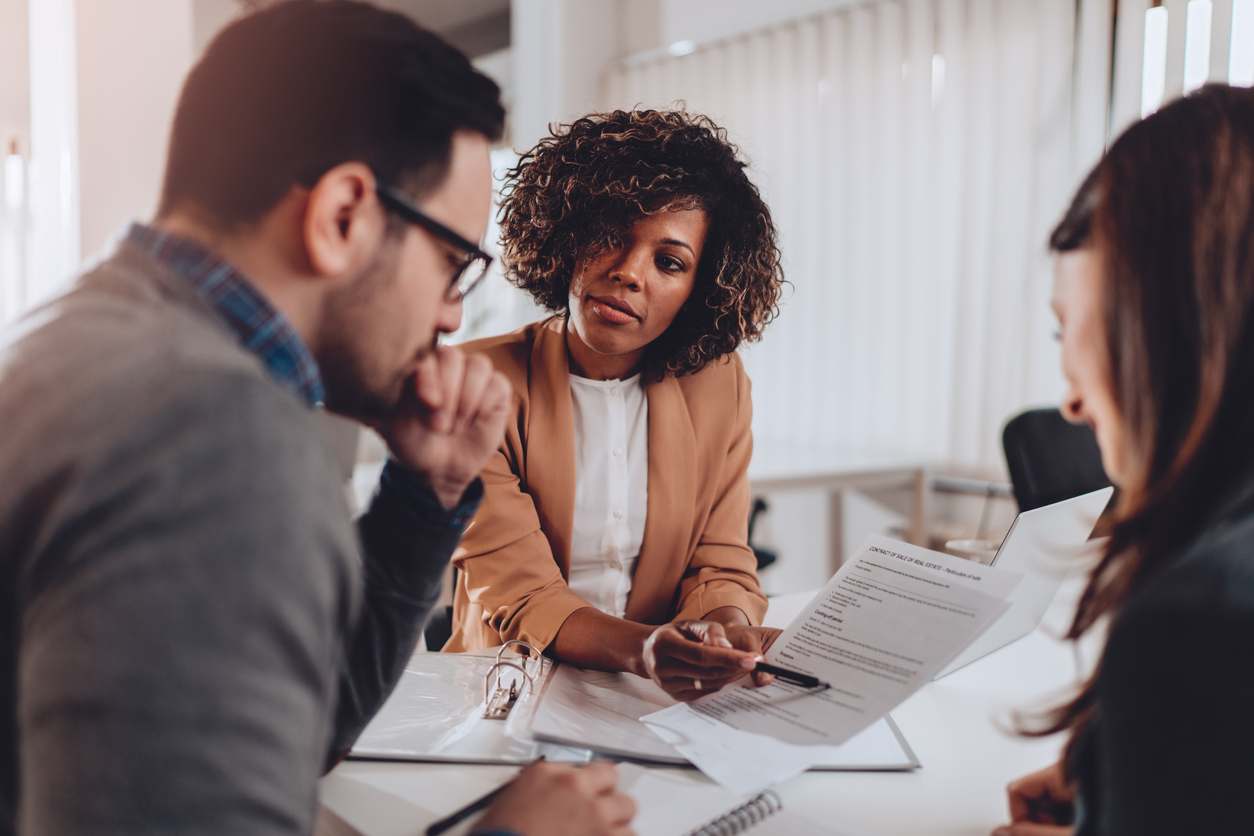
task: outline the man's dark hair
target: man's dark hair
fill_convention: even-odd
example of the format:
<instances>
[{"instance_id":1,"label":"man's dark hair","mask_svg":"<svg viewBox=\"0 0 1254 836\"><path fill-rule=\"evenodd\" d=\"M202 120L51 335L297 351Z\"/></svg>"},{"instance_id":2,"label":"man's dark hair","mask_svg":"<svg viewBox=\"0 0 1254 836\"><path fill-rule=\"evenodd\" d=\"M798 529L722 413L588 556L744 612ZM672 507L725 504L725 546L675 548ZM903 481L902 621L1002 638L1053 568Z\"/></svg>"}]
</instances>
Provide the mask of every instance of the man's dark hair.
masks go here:
<instances>
[{"instance_id":1,"label":"man's dark hair","mask_svg":"<svg viewBox=\"0 0 1254 836\"><path fill-rule=\"evenodd\" d=\"M350 160L366 163L382 181L401 184L418 195L442 182L447 170L451 139L457 129L468 129L498 139L505 118L496 83L472 67L465 55L403 15L348 0L288 0L244 18L220 32L186 80L175 115L159 215L185 204L195 205L227 229L254 222L275 206L292 185L312 186L328 169Z\"/></svg>"}]
</instances>

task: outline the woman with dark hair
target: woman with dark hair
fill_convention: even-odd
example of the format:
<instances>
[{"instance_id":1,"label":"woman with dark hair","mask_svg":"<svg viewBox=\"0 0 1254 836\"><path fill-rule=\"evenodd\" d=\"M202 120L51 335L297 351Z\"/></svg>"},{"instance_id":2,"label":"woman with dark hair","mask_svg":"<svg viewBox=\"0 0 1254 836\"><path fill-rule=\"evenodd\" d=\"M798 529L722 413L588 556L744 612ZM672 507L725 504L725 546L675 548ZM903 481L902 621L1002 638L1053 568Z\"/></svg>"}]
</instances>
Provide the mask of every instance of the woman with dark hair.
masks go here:
<instances>
[{"instance_id":1,"label":"woman with dark hair","mask_svg":"<svg viewBox=\"0 0 1254 836\"><path fill-rule=\"evenodd\" d=\"M783 279L772 218L723 131L705 117L680 112L620 111L583 117L541 141L512 171L502 207L504 257L509 277L555 315L511 334L470 343L465 350L485 353L513 382L518 402L504 445L484 474L484 501L458 552L453 634L445 650L472 650L522 638L553 656L582 667L647 675L674 696L688 700L747 673L776 632L758 626L766 607L747 537L751 408L749 382L736 351L743 342L757 340L776 310Z\"/></svg>"},{"instance_id":2,"label":"woman with dark hair","mask_svg":"<svg viewBox=\"0 0 1254 836\"><path fill-rule=\"evenodd\" d=\"M1110 624L1103 658L1078 697L1057 711L1045 732L1070 731L1063 762L1010 785L1011 825L994 831L999 836L1206 834L1246 833L1254 830L1247 795L1254 784L1254 422L1254 91L1214 85L1175 103L1127 130L1088 177L1050 242L1057 254L1054 305L1061 327L1063 368L1070 387L1061 409L1069 419L1094 425L1107 474L1122 489L1112 536L1082 598L1068 637Z\"/></svg>"}]
</instances>

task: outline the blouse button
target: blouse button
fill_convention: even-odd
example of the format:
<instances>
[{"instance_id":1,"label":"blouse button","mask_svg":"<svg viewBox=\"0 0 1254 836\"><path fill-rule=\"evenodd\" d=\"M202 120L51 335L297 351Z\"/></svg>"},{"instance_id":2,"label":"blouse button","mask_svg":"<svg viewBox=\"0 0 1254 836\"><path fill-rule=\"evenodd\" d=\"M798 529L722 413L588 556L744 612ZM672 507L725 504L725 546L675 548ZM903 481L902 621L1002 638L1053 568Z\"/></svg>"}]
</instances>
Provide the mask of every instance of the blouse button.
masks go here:
<instances>
[{"instance_id":1,"label":"blouse button","mask_svg":"<svg viewBox=\"0 0 1254 836\"><path fill-rule=\"evenodd\" d=\"M610 391L613 396L617 396L619 393L619 389L616 387L610 389Z\"/></svg>"},{"instance_id":2,"label":"blouse button","mask_svg":"<svg viewBox=\"0 0 1254 836\"><path fill-rule=\"evenodd\" d=\"M613 455L617 457L622 455L622 451L621 447L614 447L613 450Z\"/></svg>"},{"instance_id":3,"label":"blouse button","mask_svg":"<svg viewBox=\"0 0 1254 836\"><path fill-rule=\"evenodd\" d=\"M614 509L613 514L614 518L621 518L623 515L623 511L620 509Z\"/></svg>"}]
</instances>

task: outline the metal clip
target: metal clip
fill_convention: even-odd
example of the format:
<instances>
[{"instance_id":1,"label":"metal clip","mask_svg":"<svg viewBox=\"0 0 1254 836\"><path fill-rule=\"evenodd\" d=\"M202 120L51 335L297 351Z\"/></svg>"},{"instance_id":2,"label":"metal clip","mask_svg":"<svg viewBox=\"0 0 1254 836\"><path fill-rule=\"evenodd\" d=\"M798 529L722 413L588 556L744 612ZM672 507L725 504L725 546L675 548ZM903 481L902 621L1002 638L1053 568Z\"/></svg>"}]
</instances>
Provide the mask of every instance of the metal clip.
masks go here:
<instances>
[{"instance_id":1,"label":"metal clip","mask_svg":"<svg viewBox=\"0 0 1254 836\"><path fill-rule=\"evenodd\" d=\"M502 656L512 645L522 645L535 655L537 673L544 674L544 660L538 649L523 640L511 640L503 645L498 651L495 662L485 674L484 685L485 709L483 719L506 719L514 706L522 697L525 689L534 689L534 677L526 668L524 663L507 660L502 662ZM501 680L501 669L508 667L518 671L524 676L520 686L518 679L512 679L507 687ZM496 672L495 683L493 681L493 672Z\"/></svg>"},{"instance_id":2,"label":"metal clip","mask_svg":"<svg viewBox=\"0 0 1254 836\"><path fill-rule=\"evenodd\" d=\"M512 661L496 662L485 675L485 685L484 697L486 705L483 719L505 719L522 694L524 688L531 689L533 680L531 676L522 665ZM507 667L519 671L524 677L521 689L516 679L511 681L508 686L502 684L500 670ZM494 690L492 683L492 672L497 672Z\"/></svg>"}]
</instances>

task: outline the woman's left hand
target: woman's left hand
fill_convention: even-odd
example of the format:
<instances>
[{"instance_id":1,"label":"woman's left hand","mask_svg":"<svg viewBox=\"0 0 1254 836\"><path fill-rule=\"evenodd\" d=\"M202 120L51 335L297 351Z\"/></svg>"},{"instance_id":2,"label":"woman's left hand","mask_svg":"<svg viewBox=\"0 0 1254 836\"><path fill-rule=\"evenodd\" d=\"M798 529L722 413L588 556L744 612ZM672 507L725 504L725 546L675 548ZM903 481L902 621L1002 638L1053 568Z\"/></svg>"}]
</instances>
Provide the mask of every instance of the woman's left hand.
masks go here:
<instances>
[{"instance_id":1,"label":"woman's left hand","mask_svg":"<svg viewBox=\"0 0 1254 836\"><path fill-rule=\"evenodd\" d=\"M733 648L764 655L783 631L777 628L734 624L725 626L716 623L712 626L723 628L725 638ZM756 686L764 686L774 681L774 675L769 673L754 671L751 675Z\"/></svg>"},{"instance_id":2,"label":"woman's left hand","mask_svg":"<svg viewBox=\"0 0 1254 836\"><path fill-rule=\"evenodd\" d=\"M703 634L703 643L714 646L728 647L753 653L759 656L763 656L783 630L775 628L753 626L743 611L736 607L727 606L716 609L706 615L701 624L708 624L709 628ZM755 685L760 687L771 683L776 678L771 674L754 671L752 677Z\"/></svg>"}]
</instances>

